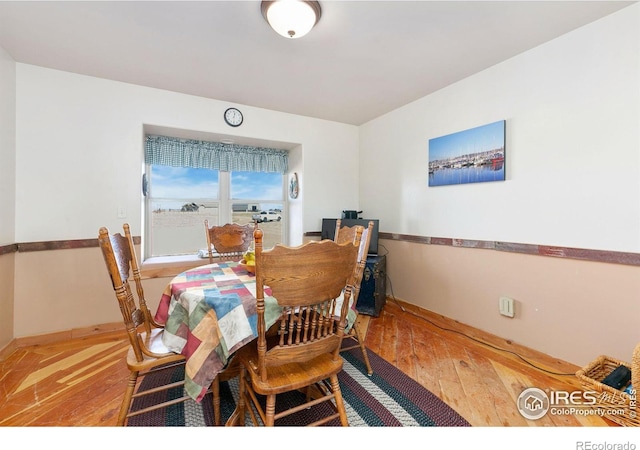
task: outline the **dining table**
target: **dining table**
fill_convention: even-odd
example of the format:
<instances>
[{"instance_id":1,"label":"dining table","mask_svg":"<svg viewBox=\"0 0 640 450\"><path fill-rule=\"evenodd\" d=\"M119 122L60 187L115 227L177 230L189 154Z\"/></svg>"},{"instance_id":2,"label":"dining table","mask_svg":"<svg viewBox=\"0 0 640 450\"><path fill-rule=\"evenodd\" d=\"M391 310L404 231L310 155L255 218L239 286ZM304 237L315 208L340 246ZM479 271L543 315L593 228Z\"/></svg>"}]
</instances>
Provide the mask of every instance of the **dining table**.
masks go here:
<instances>
[{"instance_id":1,"label":"dining table","mask_svg":"<svg viewBox=\"0 0 640 450\"><path fill-rule=\"evenodd\" d=\"M200 403L218 373L224 369L235 351L257 338L257 311L255 275L249 272L239 263L231 261L203 265L184 271L173 278L168 284L163 293L154 318L160 324L164 325L163 342L170 351L183 354L186 360L185 373L185 392ZM265 287L265 321L267 329L276 322L282 311L269 288Z\"/></svg>"}]
</instances>

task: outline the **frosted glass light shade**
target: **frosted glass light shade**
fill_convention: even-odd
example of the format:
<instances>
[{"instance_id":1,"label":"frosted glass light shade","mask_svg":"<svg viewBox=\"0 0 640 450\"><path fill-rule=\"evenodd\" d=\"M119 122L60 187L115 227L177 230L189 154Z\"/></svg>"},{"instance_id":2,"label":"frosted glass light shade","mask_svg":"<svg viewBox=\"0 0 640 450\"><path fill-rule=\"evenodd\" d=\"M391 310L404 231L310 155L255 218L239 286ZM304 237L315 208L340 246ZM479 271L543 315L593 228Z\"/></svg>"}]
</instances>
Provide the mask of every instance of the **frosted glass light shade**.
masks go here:
<instances>
[{"instance_id":1,"label":"frosted glass light shade","mask_svg":"<svg viewBox=\"0 0 640 450\"><path fill-rule=\"evenodd\" d=\"M279 34L288 38L299 38L307 34L315 25L319 19L321 12L319 3L315 1L287 0L279 0L277 1L263 1L261 7L263 15L271 27Z\"/></svg>"}]
</instances>

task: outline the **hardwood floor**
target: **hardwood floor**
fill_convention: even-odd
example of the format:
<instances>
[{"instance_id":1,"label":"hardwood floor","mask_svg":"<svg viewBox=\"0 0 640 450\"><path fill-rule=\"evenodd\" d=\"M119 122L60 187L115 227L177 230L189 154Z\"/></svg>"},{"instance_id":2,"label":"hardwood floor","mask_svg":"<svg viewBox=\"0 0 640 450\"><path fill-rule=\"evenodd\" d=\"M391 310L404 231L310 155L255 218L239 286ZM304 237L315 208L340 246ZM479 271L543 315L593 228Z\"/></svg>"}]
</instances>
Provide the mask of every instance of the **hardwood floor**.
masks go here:
<instances>
[{"instance_id":1,"label":"hardwood floor","mask_svg":"<svg viewBox=\"0 0 640 450\"><path fill-rule=\"evenodd\" d=\"M423 310L389 300L378 318L360 315L361 328L366 331L366 345L441 398L474 426L616 426L611 422L596 416L548 415L536 421L523 419L516 406L516 400L524 388L535 387L542 389L575 391L581 388L574 374L578 367L574 366ZM19 348L0 364L0 426L115 426L118 411L128 375L124 360L128 345L124 331L45 345Z\"/></svg>"}]
</instances>

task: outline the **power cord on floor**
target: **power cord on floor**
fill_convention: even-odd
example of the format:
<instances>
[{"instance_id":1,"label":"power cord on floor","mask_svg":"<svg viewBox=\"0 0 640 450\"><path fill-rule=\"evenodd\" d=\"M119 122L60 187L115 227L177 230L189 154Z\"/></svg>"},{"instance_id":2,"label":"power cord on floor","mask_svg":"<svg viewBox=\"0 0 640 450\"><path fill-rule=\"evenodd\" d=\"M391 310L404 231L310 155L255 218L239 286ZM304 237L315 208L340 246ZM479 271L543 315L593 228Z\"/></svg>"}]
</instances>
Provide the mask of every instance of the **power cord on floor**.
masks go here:
<instances>
[{"instance_id":1,"label":"power cord on floor","mask_svg":"<svg viewBox=\"0 0 640 450\"><path fill-rule=\"evenodd\" d=\"M397 306L403 311L430 324L439 329L461 335L473 341L491 348L495 350L511 354L517 357L527 364L536 369L553 375L564 376L575 376L575 373L563 373L551 371L538 366L525 358L516 352L496 346L468 335L458 330L443 327L426 318L404 308L395 297L391 280L389 276L385 274L387 280L389 284L392 299ZM386 251L384 255L388 254L388 250L380 244L378 245Z\"/></svg>"}]
</instances>

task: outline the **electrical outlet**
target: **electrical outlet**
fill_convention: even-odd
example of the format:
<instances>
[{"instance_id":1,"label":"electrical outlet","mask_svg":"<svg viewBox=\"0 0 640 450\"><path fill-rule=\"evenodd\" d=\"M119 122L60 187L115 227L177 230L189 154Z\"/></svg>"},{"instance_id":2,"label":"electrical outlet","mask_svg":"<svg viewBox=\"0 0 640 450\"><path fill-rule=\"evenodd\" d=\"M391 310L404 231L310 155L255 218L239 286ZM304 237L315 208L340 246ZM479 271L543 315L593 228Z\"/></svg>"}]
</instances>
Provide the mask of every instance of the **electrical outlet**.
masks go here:
<instances>
[{"instance_id":1,"label":"electrical outlet","mask_svg":"<svg viewBox=\"0 0 640 450\"><path fill-rule=\"evenodd\" d=\"M515 313L515 303L513 299L508 297L499 297L499 312L503 315L509 317L514 317Z\"/></svg>"}]
</instances>

